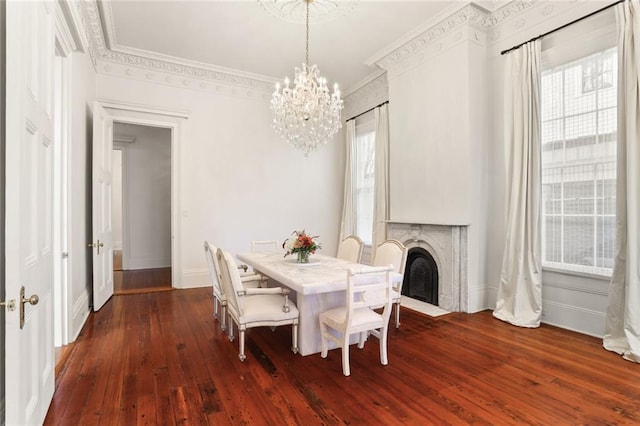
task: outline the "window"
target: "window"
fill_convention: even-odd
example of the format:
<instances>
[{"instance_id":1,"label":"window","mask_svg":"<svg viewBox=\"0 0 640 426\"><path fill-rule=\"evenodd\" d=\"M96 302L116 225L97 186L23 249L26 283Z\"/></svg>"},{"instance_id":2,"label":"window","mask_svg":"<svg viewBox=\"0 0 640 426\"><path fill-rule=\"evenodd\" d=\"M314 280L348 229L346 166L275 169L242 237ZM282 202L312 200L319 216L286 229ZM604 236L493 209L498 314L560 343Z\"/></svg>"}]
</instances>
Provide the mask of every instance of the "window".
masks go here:
<instances>
[{"instance_id":1,"label":"window","mask_svg":"<svg viewBox=\"0 0 640 426\"><path fill-rule=\"evenodd\" d=\"M615 241L615 215L617 104L617 48L609 48L543 71L541 90L542 141L543 266L567 270L610 275L612 271Z\"/></svg>"},{"instance_id":2,"label":"window","mask_svg":"<svg viewBox=\"0 0 640 426\"><path fill-rule=\"evenodd\" d=\"M356 234L362 239L365 244L372 245L373 221L374 203L375 135L373 116L371 118L361 123L356 123L356 149L354 162L355 166L355 184Z\"/></svg>"}]
</instances>

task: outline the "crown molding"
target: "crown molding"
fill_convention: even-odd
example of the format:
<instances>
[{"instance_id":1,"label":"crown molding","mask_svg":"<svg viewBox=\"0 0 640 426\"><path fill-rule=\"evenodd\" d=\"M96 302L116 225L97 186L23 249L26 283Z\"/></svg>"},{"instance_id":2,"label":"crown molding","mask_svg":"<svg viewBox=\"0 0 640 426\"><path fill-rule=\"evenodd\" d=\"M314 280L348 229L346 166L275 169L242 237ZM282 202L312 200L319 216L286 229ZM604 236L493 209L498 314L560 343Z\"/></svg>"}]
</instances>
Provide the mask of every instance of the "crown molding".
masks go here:
<instances>
[{"instance_id":1,"label":"crown molding","mask_svg":"<svg viewBox=\"0 0 640 426\"><path fill-rule=\"evenodd\" d=\"M383 71L373 78L371 78L367 81L363 80L358 88L352 91L344 97L344 108L342 116L344 121L365 111L373 107L389 100L388 89L387 73Z\"/></svg>"},{"instance_id":2,"label":"crown molding","mask_svg":"<svg viewBox=\"0 0 640 426\"><path fill-rule=\"evenodd\" d=\"M377 79L387 72L380 69L376 69L376 70L363 79L356 83L350 88L346 91L343 91L343 99L347 100L347 98L373 81Z\"/></svg>"},{"instance_id":3,"label":"crown molding","mask_svg":"<svg viewBox=\"0 0 640 426\"><path fill-rule=\"evenodd\" d=\"M111 0L81 0L77 2L71 2L81 15L87 45L86 49L98 73L108 73L116 69L123 69L124 75L130 78L139 78L165 84L186 86L192 89L205 90L215 87L218 92L223 87L236 87L228 93L239 92L252 96L256 93L271 93L277 78L237 70L184 59L149 51L118 45L116 35ZM459 27L468 26L487 31L525 11L542 0L513 0L504 5L504 0L487 0L480 3L468 2L462 7L457 3L446 9L429 21L403 37L365 61L367 65L385 70L435 42L451 34ZM381 75L375 72L344 92L350 95L355 93L372 81L376 81ZM477 41L485 36L476 33L474 37ZM492 41L500 35L492 33ZM160 74L164 78L154 78ZM438 50L442 50L441 44Z\"/></svg>"},{"instance_id":4,"label":"crown molding","mask_svg":"<svg viewBox=\"0 0 640 426\"><path fill-rule=\"evenodd\" d=\"M111 1L104 1L104 0L97 3L102 21L102 27L105 44L108 49L113 49L117 44L116 34L115 27L115 23L113 17L113 11Z\"/></svg>"},{"instance_id":5,"label":"crown molding","mask_svg":"<svg viewBox=\"0 0 640 426\"><path fill-rule=\"evenodd\" d=\"M491 13L487 18L484 25L485 28L490 29L513 17L518 15L540 2L540 0L514 0L502 7Z\"/></svg>"},{"instance_id":6,"label":"crown molding","mask_svg":"<svg viewBox=\"0 0 640 426\"><path fill-rule=\"evenodd\" d=\"M442 39L464 25L469 24L473 24L477 27L482 28L489 15L485 10L472 3L470 3L415 37L401 45L391 51L385 50L371 58L368 63L387 70L393 67L398 63L403 61L437 41Z\"/></svg>"},{"instance_id":7,"label":"crown molding","mask_svg":"<svg viewBox=\"0 0 640 426\"><path fill-rule=\"evenodd\" d=\"M459 3L455 3L445 9L421 25L412 30L379 51L366 60L365 63L370 66L374 66L382 58L401 48L416 38L441 24L444 20L460 11L470 3L464 1L465 5L461 7Z\"/></svg>"},{"instance_id":8,"label":"crown molding","mask_svg":"<svg viewBox=\"0 0 640 426\"><path fill-rule=\"evenodd\" d=\"M56 3L55 8L55 17L56 39L56 45L60 48L62 55L66 57L74 51L78 50L78 44L75 37L74 37L61 3Z\"/></svg>"},{"instance_id":9,"label":"crown molding","mask_svg":"<svg viewBox=\"0 0 640 426\"><path fill-rule=\"evenodd\" d=\"M99 7L96 0L84 0L85 6L85 15L87 19L95 54L93 60L100 63L109 62L118 65L142 69L158 73L174 75L178 81L182 77L184 81L198 80L224 84L260 92L271 93L277 79L250 73L164 55L139 49L118 47L115 35L110 2L102 0ZM113 44L113 48L108 47L104 32L108 33L109 43ZM102 66L98 68L98 72L102 72L106 68ZM196 88L202 86L199 84L191 87ZM154 80L159 83L163 80ZM105 11L102 15L101 10Z\"/></svg>"},{"instance_id":10,"label":"crown molding","mask_svg":"<svg viewBox=\"0 0 640 426\"><path fill-rule=\"evenodd\" d=\"M273 86L269 84L268 88L255 88L227 81L211 81L192 76L163 71L139 66L128 63L124 64L100 60L98 62L98 73L101 75L107 75L122 78L135 80L141 82L160 84L165 86L196 91L212 93L220 95L260 100L267 102L271 99Z\"/></svg>"}]
</instances>

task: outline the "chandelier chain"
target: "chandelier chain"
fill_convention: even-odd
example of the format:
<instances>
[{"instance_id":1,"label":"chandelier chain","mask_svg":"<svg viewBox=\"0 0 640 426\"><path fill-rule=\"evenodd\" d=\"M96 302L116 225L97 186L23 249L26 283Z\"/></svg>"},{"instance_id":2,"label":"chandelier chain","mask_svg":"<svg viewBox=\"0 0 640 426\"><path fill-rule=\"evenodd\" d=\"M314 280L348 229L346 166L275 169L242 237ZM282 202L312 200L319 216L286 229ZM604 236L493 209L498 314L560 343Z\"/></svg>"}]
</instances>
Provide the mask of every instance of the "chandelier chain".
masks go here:
<instances>
[{"instance_id":1,"label":"chandelier chain","mask_svg":"<svg viewBox=\"0 0 640 426\"><path fill-rule=\"evenodd\" d=\"M326 78L321 76L317 66L309 64L309 5L312 0L301 0L306 2L306 58L301 68L295 68L295 76L292 82L286 77L283 85L277 84L271 100L271 109L273 113L273 126L277 133L289 142L304 152L306 156L320 145L325 144L334 137L341 126L341 111L344 106L337 84L334 85L333 94L329 91Z\"/></svg>"},{"instance_id":2,"label":"chandelier chain","mask_svg":"<svg viewBox=\"0 0 640 426\"><path fill-rule=\"evenodd\" d=\"M306 64L308 67L309 63L309 5L310 1L306 0Z\"/></svg>"}]
</instances>

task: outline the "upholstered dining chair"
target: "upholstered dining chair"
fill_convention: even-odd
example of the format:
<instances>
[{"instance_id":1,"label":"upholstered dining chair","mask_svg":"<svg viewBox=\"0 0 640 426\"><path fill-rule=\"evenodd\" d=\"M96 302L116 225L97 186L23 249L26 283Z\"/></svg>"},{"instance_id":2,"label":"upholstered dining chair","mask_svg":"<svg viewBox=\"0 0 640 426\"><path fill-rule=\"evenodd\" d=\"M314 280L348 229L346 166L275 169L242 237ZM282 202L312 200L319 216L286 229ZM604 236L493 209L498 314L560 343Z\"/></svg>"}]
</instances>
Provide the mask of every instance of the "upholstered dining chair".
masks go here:
<instances>
[{"instance_id":1,"label":"upholstered dining chair","mask_svg":"<svg viewBox=\"0 0 640 426\"><path fill-rule=\"evenodd\" d=\"M392 304L392 284L390 276L391 266L377 268L367 271L355 272L350 269L347 273L346 305L320 313L319 318L322 342L321 349L321 357L326 358L328 354L328 344L330 340L342 348L342 364L344 376L350 376L349 351L350 336L357 333L359 337L358 348L362 349L369 334L378 338L380 347L380 361L382 365L388 365L387 348L387 342L388 326ZM373 308L383 307L382 313L375 312Z\"/></svg>"},{"instance_id":2,"label":"upholstered dining chair","mask_svg":"<svg viewBox=\"0 0 640 426\"><path fill-rule=\"evenodd\" d=\"M339 245L336 257L353 263L360 263L362 257L364 245L363 241L359 237L354 235L350 235L343 239Z\"/></svg>"},{"instance_id":3,"label":"upholstered dining chair","mask_svg":"<svg viewBox=\"0 0 640 426\"><path fill-rule=\"evenodd\" d=\"M213 288L214 310L214 318L219 319L221 330L226 330L226 311L227 301L221 287L220 266L216 255L217 249L215 246L207 241L204 241L204 246L205 256L207 261L209 273ZM260 275L242 273L241 278L244 287L258 287L262 278ZM238 268L246 270L243 265Z\"/></svg>"},{"instance_id":4,"label":"upholstered dining chair","mask_svg":"<svg viewBox=\"0 0 640 426\"><path fill-rule=\"evenodd\" d=\"M394 272L404 275L407 253L407 249L399 240L390 239L380 244L376 249L373 262L372 261L373 266L393 265ZM395 327L399 329L400 323L400 311L402 284L402 281L393 287L393 302L395 306Z\"/></svg>"},{"instance_id":5,"label":"upholstered dining chair","mask_svg":"<svg viewBox=\"0 0 640 426\"><path fill-rule=\"evenodd\" d=\"M228 253L218 248L217 254L218 262L221 266L222 288L227 300L227 313L229 322L228 335L230 341L234 340L233 322L237 325L239 337L239 358L241 362L246 359L245 350L245 331L250 328L262 326L274 327L284 325L292 325L292 351L297 354L298 348L297 332L299 317L299 313L295 304L288 299L289 290L281 287L261 288L244 288L234 258Z\"/></svg>"}]
</instances>

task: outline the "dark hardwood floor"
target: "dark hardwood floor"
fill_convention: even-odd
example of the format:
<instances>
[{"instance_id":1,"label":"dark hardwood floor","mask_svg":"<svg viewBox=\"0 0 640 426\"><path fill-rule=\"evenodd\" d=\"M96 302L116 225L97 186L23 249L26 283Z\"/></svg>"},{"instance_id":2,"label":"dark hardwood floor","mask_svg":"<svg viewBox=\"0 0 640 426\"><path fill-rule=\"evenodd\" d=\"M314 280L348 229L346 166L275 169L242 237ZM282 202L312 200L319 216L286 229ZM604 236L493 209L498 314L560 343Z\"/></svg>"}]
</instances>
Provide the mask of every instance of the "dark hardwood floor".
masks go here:
<instances>
[{"instance_id":1,"label":"dark hardwood floor","mask_svg":"<svg viewBox=\"0 0 640 426\"><path fill-rule=\"evenodd\" d=\"M167 291L172 290L171 271L171 267L167 268L162 268L135 270L114 270L114 294L118 295L142 293L161 291Z\"/></svg>"},{"instance_id":2,"label":"dark hardwood floor","mask_svg":"<svg viewBox=\"0 0 640 426\"><path fill-rule=\"evenodd\" d=\"M173 289L172 286L171 267L136 270L123 270L123 259L122 250L113 250L113 257L114 283L114 294L118 295L143 293L159 291L168 291Z\"/></svg>"},{"instance_id":3,"label":"dark hardwood floor","mask_svg":"<svg viewBox=\"0 0 640 426\"><path fill-rule=\"evenodd\" d=\"M389 366L379 365L377 340L372 338L363 350L351 347L351 377L342 376L340 350L330 351L327 360L315 355L304 357L290 352L290 327L253 329L247 332L247 360L242 364L237 357L238 340L230 343L213 318L210 288L114 296L99 312L92 314L56 378L56 391L45 424L81 425L186 424L308 425L325 424L532 424L547 425L570 424L640 424L640 367L602 349L601 340L549 326L532 329L515 328L493 318L489 311L475 314L451 314L434 319L403 308L401 329L389 331Z\"/></svg>"}]
</instances>

